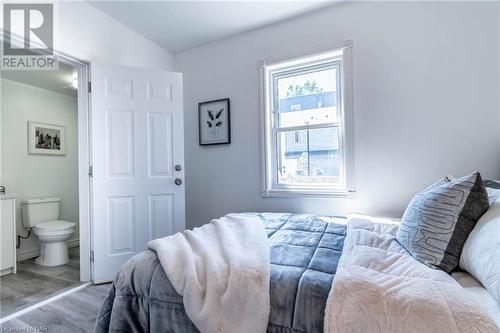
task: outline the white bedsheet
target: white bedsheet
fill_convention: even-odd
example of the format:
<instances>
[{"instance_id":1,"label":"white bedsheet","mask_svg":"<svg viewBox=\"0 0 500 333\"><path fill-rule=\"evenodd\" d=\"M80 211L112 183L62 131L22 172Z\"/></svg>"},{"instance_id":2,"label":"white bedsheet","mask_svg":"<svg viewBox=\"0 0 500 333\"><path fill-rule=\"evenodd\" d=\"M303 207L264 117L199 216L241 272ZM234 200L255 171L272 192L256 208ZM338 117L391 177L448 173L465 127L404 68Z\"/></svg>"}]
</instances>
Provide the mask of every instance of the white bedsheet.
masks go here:
<instances>
[{"instance_id":1,"label":"white bedsheet","mask_svg":"<svg viewBox=\"0 0 500 333\"><path fill-rule=\"evenodd\" d=\"M347 231L343 251L327 302L325 314L325 333L362 332L384 333L393 332L420 333L424 332L485 333L500 332L495 322L489 313L476 301L449 275L443 271L426 266L412 257L408 253L395 239L398 225L393 222L359 215L350 215L347 222Z\"/></svg>"},{"instance_id":2,"label":"white bedsheet","mask_svg":"<svg viewBox=\"0 0 500 333\"><path fill-rule=\"evenodd\" d=\"M481 307L486 311L488 315L494 319L498 327L500 327L500 306L483 285L467 272L453 272L452 276L464 289Z\"/></svg>"}]
</instances>

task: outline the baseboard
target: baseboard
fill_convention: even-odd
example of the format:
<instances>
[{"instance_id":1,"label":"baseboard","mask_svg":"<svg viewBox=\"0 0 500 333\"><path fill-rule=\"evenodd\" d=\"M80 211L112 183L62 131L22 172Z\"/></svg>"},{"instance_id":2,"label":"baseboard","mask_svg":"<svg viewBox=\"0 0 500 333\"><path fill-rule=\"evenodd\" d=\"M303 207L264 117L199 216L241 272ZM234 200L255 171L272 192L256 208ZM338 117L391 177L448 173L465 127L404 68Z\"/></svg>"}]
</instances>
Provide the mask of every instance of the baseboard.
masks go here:
<instances>
[{"instance_id":1,"label":"baseboard","mask_svg":"<svg viewBox=\"0 0 500 333\"><path fill-rule=\"evenodd\" d=\"M17 254L17 262L23 261L26 260L37 257L40 255L40 250L41 249L37 248L36 249L21 251L20 250ZM79 239L75 239L67 241L68 247L69 248L71 248L79 246Z\"/></svg>"},{"instance_id":2,"label":"baseboard","mask_svg":"<svg viewBox=\"0 0 500 333\"><path fill-rule=\"evenodd\" d=\"M37 257L40 255L40 250L38 247L37 249L27 250L21 252L20 250L17 254L17 262L23 261L26 260Z\"/></svg>"},{"instance_id":3,"label":"baseboard","mask_svg":"<svg viewBox=\"0 0 500 333\"><path fill-rule=\"evenodd\" d=\"M79 246L79 239L75 239L67 241L68 247L69 248L71 248Z\"/></svg>"},{"instance_id":4,"label":"baseboard","mask_svg":"<svg viewBox=\"0 0 500 333\"><path fill-rule=\"evenodd\" d=\"M13 273L14 272L14 268L12 266L11 268L7 268L2 270L0 270L0 276L1 276Z\"/></svg>"}]
</instances>

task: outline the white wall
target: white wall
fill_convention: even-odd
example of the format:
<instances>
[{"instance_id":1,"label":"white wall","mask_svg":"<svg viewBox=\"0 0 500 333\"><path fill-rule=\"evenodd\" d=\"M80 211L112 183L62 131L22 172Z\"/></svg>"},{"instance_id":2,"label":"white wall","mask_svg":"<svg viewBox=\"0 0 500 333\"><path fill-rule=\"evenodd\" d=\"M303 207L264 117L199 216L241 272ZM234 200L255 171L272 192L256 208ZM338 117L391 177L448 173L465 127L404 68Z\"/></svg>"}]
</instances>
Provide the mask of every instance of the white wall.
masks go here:
<instances>
[{"instance_id":1,"label":"white wall","mask_svg":"<svg viewBox=\"0 0 500 333\"><path fill-rule=\"evenodd\" d=\"M16 203L17 234L24 235L28 234L22 223L20 201L35 197L58 197L62 199L61 205L60 218L67 221L78 222L78 213L77 114L77 97L72 97L9 80L1 79L1 117L2 185L6 186L8 192L17 194ZM33 121L60 125L65 126L66 138L66 156L34 155L28 154L28 134L27 125L28 121ZM18 252L19 259L24 259L37 255L39 250L38 238L33 233L28 240L21 240L21 247ZM78 233L74 234L72 240L78 240Z\"/></svg>"},{"instance_id":2,"label":"white wall","mask_svg":"<svg viewBox=\"0 0 500 333\"><path fill-rule=\"evenodd\" d=\"M176 54L176 69L184 74L187 226L192 227L229 212L238 211L285 211L336 214L344 214L350 211L393 216L400 216L413 194L441 176L449 174L460 176L477 169L489 178L500 177L499 102L499 3L449 2L390 2L386 3L358 2L341 4L298 18ZM355 174L357 193L356 199L265 199L260 197L260 152L257 63L263 59L281 57L333 45L349 39L354 43ZM198 147L197 102L225 97L231 97L232 145Z\"/></svg>"},{"instance_id":3,"label":"white wall","mask_svg":"<svg viewBox=\"0 0 500 333\"><path fill-rule=\"evenodd\" d=\"M57 1L55 8L56 23L55 34L55 49L87 61L93 61L141 67L156 68L173 70L173 55L159 46L110 17L84 1ZM0 29L4 28L0 20Z\"/></svg>"}]
</instances>

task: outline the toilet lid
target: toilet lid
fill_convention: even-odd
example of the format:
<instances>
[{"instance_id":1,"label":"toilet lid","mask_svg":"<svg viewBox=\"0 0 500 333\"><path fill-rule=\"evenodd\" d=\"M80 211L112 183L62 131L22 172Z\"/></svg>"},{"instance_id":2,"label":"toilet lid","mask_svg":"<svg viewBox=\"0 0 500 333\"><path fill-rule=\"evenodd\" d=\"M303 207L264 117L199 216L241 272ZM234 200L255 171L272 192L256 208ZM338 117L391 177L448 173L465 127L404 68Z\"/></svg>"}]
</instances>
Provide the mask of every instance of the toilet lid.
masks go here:
<instances>
[{"instance_id":1,"label":"toilet lid","mask_svg":"<svg viewBox=\"0 0 500 333\"><path fill-rule=\"evenodd\" d=\"M58 230L62 230L71 228L76 226L76 223L67 221L57 220L58 221L54 221L44 222L36 224L36 228L43 229Z\"/></svg>"}]
</instances>

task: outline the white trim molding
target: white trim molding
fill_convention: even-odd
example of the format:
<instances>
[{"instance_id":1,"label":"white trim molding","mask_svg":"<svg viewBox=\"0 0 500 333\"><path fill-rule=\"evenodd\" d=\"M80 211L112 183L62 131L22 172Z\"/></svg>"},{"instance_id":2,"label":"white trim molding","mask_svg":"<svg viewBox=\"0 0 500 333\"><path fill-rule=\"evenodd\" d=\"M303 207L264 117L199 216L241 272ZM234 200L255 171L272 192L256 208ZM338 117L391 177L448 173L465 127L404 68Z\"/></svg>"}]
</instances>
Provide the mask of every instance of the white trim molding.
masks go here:
<instances>
[{"instance_id":1,"label":"white trim molding","mask_svg":"<svg viewBox=\"0 0 500 333\"><path fill-rule=\"evenodd\" d=\"M329 48L301 54L291 57L263 61L259 64L261 155L261 196L266 197L291 197L295 196L308 197L334 197L351 198L355 197L354 162L353 88L352 51L352 41L348 40L339 45ZM326 124L311 125L309 129L314 128L334 127L338 128L342 155L341 174L341 184L286 184L278 182L276 136L283 129L273 126L274 103L273 98L275 86L272 82L283 72L292 72L300 67L309 68L313 67L334 66L340 72L340 83L338 87L339 98L337 107L339 112L340 120L334 123ZM286 128L286 131L295 130L295 127Z\"/></svg>"},{"instance_id":2,"label":"white trim molding","mask_svg":"<svg viewBox=\"0 0 500 333\"><path fill-rule=\"evenodd\" d=\"M68 248L72 248L80 246L79 245L79 240L78 238L76 239L71 239L67 241L67 244Z\"/></svg>"},{"instance_id":3,"label":"white trim molding","mask_svg":"<svg viewBox=\"0 0 500 333\"><path fill-rule=\"evenodd\" d=\"M17 262L19 262L33 258L38 257L40 254L40 249L38 248L34 249L32 249L24 251L19 251L17 254Z\"/></svg>"},{"instance_id":4,"label":"white trim molding","mask_svg":"<svg viewBox=\"0 0 500 333\"><path fill-rule=\"evenodd\" d=\"M17 262L19 262L30 259L38 257L40 254L40 248L36 247L38 248L22 251L18 251L17 256ZM67 244L68 248L78 247L80 242L79 243L79 239L72 239L67 241Z\"/></svg>"},{"instance_id":5,"label":"white trim molding","mask_svg":"<svg viewBox=\"0 0 500 333\"><path fill-rule=\"evenodd\" d=\"M85 282L75 287L71 286L63 290L46 299L29 306L18 311L1 318L0 319L0 324L4 323L15 318L34 310L71 294L83 289L91 285L91 282Z\"/></svg>"}]
</instances>

